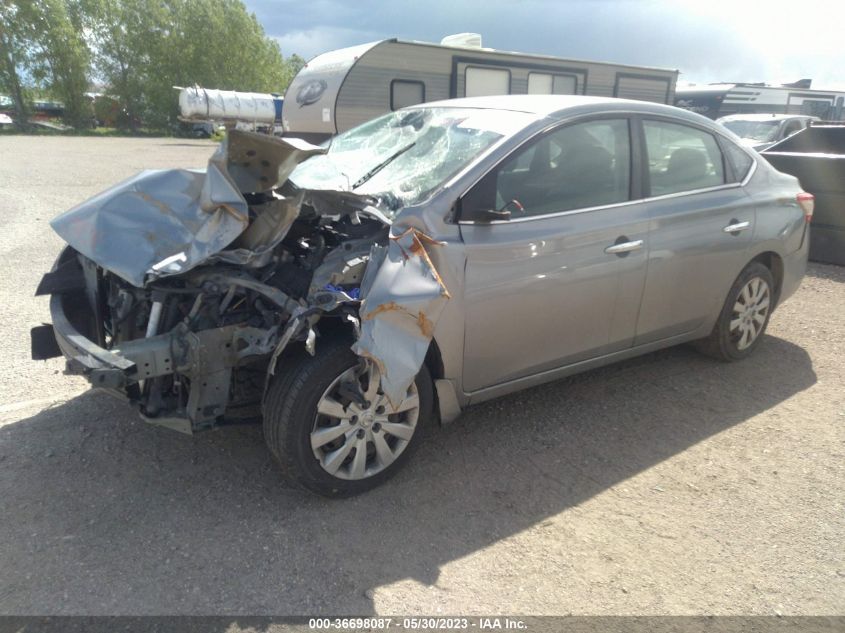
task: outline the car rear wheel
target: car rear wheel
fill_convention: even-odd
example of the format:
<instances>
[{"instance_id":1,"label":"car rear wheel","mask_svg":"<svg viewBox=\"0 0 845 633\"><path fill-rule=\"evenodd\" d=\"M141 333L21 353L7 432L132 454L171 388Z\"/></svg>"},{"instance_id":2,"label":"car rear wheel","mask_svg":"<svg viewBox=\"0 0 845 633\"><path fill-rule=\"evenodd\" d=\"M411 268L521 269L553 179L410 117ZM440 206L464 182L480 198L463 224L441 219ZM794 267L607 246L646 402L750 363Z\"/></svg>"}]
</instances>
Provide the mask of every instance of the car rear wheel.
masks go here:
<instances>
[{"instance_id":1,"label":"car rear wheel","mask_svg":"<svg viewBox=\"0 0 845 633\"><path fill-rule=\"evenodd\" d=\"M752 262L741 273L731 288L719 317L709 337L698 342L698 349L706 354L727 362L740 360L750 355L759 344L766 329L774 306L774 283L772 275L768 268L759 262Z\"/></svg>"},{"instance_id":2,"label":"car rear wheel","mask_svg":"<svg viewBox=\"0 0 845 633\"><path fill-rule=\"evenodd\" d=\"M400 403L391 403L381 391L379 374L376 365L357 356L350 350L350 340L331 339L319 342L315 356L304 354L281 361L278 372L268 389L264 406L264 433L266 442L287 476L312 491L328 497L346 497L369 490L391 477L409 458L431 416L432 404L432 386L428 371L423 367Z\"/></svg>"}]
</instances>

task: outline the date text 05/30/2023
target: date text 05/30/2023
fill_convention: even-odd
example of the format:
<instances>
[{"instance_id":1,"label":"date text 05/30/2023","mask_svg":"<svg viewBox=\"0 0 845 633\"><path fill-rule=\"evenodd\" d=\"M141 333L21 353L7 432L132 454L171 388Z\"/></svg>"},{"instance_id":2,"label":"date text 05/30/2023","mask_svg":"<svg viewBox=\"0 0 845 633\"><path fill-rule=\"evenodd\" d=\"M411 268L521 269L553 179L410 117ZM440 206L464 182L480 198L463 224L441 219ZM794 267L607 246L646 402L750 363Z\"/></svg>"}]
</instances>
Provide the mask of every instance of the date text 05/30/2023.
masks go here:
<instances>
[{"instance_id":1,"label":"date text 05/30/2023","mask_svg":"<svg viewBox=\"0 0 845 633\"><path fill-rule=\"evenodd\" d=\"M370 617L366 618L309 618L309 628L315 630L387 630L391 628L413 630L469 630L473 629L482 630L523 630L527 628L525 622L517 618L497 617L478 617L474 618L454 617L407 617L403 618L381 617Z\"/></svg>"}]
</instances>

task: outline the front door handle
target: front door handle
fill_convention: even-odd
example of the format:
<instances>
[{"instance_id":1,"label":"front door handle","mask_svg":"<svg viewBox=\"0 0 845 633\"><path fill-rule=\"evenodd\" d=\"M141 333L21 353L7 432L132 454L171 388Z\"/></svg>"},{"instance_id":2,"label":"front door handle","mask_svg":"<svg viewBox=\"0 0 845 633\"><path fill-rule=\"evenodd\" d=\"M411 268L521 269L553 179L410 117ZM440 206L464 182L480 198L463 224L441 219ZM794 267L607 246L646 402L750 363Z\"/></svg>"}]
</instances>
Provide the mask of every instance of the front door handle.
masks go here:
<instances>
[{"instance_id":1,"label":"front door handle","mask_svg":"<svg viewBox=\"0 0 845 633\"><path fill-rule=\"evenodd\" d=\"M731 223L727 226L723 228L723 233L738 233L747 229L751 226L751 222L747 221L740 222L735 220L731 220Z\"/></svg>"},{"instance_id":2,"label":"front door handle","mask_svg":"<svg viewBox=\"0 0 845 633\"><path fill-rule=\"evenodd\" d=\"M636 240L634 241L630 241L613 244L605 249L605 253L612 254L623 254L643 248L643 240Z\"/></svg>"}]
</instances>

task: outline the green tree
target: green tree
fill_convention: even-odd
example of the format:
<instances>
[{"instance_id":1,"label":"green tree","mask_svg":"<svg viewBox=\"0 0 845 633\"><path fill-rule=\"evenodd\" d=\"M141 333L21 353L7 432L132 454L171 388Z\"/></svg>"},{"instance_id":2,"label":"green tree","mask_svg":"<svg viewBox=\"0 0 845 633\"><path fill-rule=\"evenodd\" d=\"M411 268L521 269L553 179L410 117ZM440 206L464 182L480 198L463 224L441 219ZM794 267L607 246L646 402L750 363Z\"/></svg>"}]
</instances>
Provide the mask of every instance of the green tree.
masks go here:
<instances>
[{"instance_id":1,"label":"green tree","mask_svg":"<svg viewBox=\"0 0 845 633\"><path fill-rule=\"evenodd\" d=\"M160 52L167 34L167 8L164 3L153 0L78 0L78 11L89 35L91 48L94 52L95 75L105 81L109 93L116 97L122 110L121 123L135 128L139 120L146 115L148 85L153 77L162 70L157 66L161 56Z\"/></svg>"},{"instance_id":2,"label":"green tree","mask_svg":"<svg viewBox=\"0 0 845 633\"><path fill-rule=\"evenodd\" d=\"M33 19L28 6L21 7L15 0L0 0L0 87L4 92L8 92L14 103L15 117L15 124L22 129L27 128L31 109L31 103L25 91L21 75L31 63L31 43L34 36Z\"/></svg>"},{"instance_id":3,"label":"green tree","mask_svg":"<svg viewBox=\"0 0 845 633\"><path fill-rule=\"evenodd\" d=\"M84 93L87 87L88 51L78 29L71 23L65 0L0 0L0 86L10 93L15 103L17 122L25 128L31 109L24 80L35 88L43 88L54 98L61 100L65 106L66 120L73 125L81 125L90 115L90 108Z\"/></svg>"},{"instance_id":4,"label":"green tree","mask_svg":"<svg viewBox=\"0 0 845 633\"><path fill-rule=\"evenodd\" d=\"M172 87L194 85L243 91L277 92L283 90L294 74L283 59L277 42L266 35L254 15L248 12L240 0L75 0L86 20L86 32L90 33L90 45L95 54L96 74L106 80L111 94L118 98L129 122L141 120L150 127L164 128L175 123L178 112L177 95ZM294 64L301 62L300 58L293 56Z\"/></svg>"},{"instance_id":5,"label":"green tree","mask_svg":"<svg viewBox=\"0 0 845 633\"><path fill-rule=\"evenodd\" d=\"M305 66L306 62L303 58L296 54L293 54L284 61L285 66L283 84L277 91L284 91L298 72Z\"/></svg>"},{"instance_id":6,"label":"green tree","mask_svg":"<svg viewBox=\"0 0 845 633\"><path fill-rule=\"evenodd\" d=\"M36 36L33 43L32 64L32 74L34 79L46 87L52 96L64 104L64 118L65 122L76 127L87 126L93 113L90 101L85 94L88 84L89 52L78 25L72 23L65 0L33 0Z\"/></svg>"}]
</instances>

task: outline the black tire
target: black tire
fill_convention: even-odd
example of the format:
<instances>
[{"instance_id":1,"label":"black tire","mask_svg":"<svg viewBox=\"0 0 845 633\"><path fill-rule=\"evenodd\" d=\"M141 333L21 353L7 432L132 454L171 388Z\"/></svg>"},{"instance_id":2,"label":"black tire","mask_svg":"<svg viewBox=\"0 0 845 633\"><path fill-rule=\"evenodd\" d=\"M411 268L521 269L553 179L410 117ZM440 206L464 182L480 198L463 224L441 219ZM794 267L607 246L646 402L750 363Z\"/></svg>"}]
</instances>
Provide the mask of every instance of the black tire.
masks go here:
<instances>
[{"instance_id":1,"label":"black tire","mask_svg":"<svg viewBox=\"0 0 845 633\"><path fill-rule=\"evenodd\" d=\"M707 355L726 362L732 362L744 359L752 353L760 343L765 333L772 312L775 306L775 286L771 271L764 265L758 262L752 262L742 271L730 289L723 307L711 333L708 337L696 342L696 346L699 351ZM756 277L768 286L768 306L761 329L752 342L745 348L741 349L737 332L731 332L730 325L735 316L734 306L737 302L744 287Z\"/></svg>"},{"instance_id":2,"label":"black tire","mask_svg":"<svg viewBox=\"0 0 845 633\"><path fill-rule=\"evenodd\" d=\"M408 460L420 442L432 418L433 398L432 380L424 365L415 379L419 397L419 417L413 434L401 454L382 471L362 479L352 480L339 478L324 470L311 447L310 439L317 413L317 406L326 390L340 375L361 362L361 358L350 351L351 341L343 336L317 340L315 357L301 351L281 359L275 375L267 390L264 401L263 426L265 441L287 478L320 495L337 498L353 496L374 488L393 476Z\"/></svg>"}]
</instances>

